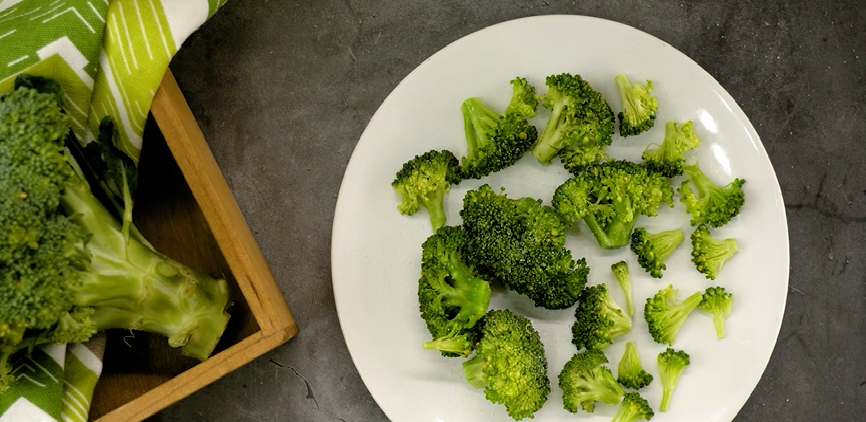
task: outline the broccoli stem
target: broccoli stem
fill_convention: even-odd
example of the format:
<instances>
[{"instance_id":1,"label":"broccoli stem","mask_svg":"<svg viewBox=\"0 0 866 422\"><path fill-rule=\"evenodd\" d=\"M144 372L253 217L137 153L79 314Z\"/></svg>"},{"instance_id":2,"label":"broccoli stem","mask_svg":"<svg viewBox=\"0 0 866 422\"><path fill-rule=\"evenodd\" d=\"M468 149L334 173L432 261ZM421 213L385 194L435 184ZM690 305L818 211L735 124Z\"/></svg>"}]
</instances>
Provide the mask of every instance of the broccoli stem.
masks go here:
<instances>
[{"instance_id":1,"label":"broccoli stem","mask_svg":"<svg viewBox=\"0 0 866 422\"><path fill-rule=\"evenodd\" d=\"M713 320L718 338L725 338L725 319L721 313L717 311L713 313Z\"/></svg>"},{"instance_id":2,"label":"broccoli stem","mask_svg":"<svg viewBox=\"0 0 866 422\"><path fill-rule=\"evenodd\" d=\"M663 386L663 394L659 409L660 411L665 412L668 410L670 400L672 396L675 386Z\"/></svg>"},{"instance_id":3,"label":"broccoli stem","mask_svg":"<svg viewBox=\"0 0 866 422\"><path fill-rule=\"evenodd\" d=\"M634 224L627 224L620 221L614 221L605 228L602 228L598 223L593 214L589 213L583 217L583 219L595 237L601 247L605 249L616 249L628 245Z\"/></svg>"},{"instance_id":4,"label":"broccoli stem","mask_svg":"<svg viewBox=\"0 0 866 422\"><path fill-rule=\"evenodd\" d=\"M486 134L498 125L499 114L486 105L478 98L473 97L468 99L461 104L461 109L464 119L464 130L466 135L468 148L467 155L468 161L473 161L478 159L478 150L486 143L487 139L479 135Z\"/></svg>"},{"instance_id":5,"label":"broccoli stem","mask_svg":"<svg viewBox=\"0 0 866 422\"><path fill-rule=\"evenodd\" d=\"M432 227L434 231L443 226L446 221L446 216L444 208L444 198L446 191L450 186L439 186L435 192L426 197L421 198L422 205L427 209Z\"/></svg>"},{"instance_id":6,"label":"broccoli stem","mask_svg":"<svg viewBox=\"0 0 866 422\"><path fill-rule=\"evenodd\" d=\"M423 348L429 350L437 350L444 352L458 354L464 356L468 355L472 350L473 345L469 342L463 336L459 336L460 330L454 330L445 337L434 339L423 344Z\"/></svg>"},{"instance_id":7,"label":"broccoli stem","mask_svg":"<svg viewBox=\"0 0 866 422\"><path fill-rule=\"evenodd\" d=\"M566 106L565 102L557 102L552 106L551 115L546 125L544 130L531 150L531 154L540 162L545 165L549 164L551 160L562 148L561 142L562 138L562 127L565 123L566 116L562 113Z\"/></svg>"},{"instance_id":8,"label":"broccoli stem","mask_svg":"<svg viewBox=\"0 0 866 422\"><path fill-rule=\"evenodd\" d=\"M70 219L92 235L86 245L91 261L82 271L83 286L74 299L75 306L96 308L92 318L100 331L107 329L132 329L155 333L168 337L170 346L177 348L185 355L204 360L210 356L226 327L229 317L226 311L230 297L229 287L225 280L208 276L152 250L133 236L125 236L121 226L91 192L87 183L79 178L73 178L65 188L61 198L61 206Z\"/></svg>"},{"instance_id":9,"label":"broccoli stem","mask_svg":"<svg viewBox=\"0 0 866 422\"><path fill-rule=\"evenodd\" d=\"M488 385L487 381L484 379L483 370L485 363L486 363L482 355L477 355L473 358L466 361L462 364L465 377L469 384L476 388L483 388Z\"/></svg>"}]
</instances>

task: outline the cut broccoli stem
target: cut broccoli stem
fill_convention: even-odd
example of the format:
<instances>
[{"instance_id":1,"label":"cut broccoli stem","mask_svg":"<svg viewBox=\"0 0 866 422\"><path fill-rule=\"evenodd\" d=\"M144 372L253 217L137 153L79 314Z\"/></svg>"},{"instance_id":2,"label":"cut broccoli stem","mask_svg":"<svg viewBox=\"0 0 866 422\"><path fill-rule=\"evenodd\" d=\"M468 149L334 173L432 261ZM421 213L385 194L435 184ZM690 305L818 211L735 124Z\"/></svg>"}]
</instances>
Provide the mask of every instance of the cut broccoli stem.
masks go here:
<instances>
[{"instance_id":1,"label":"cut broccoli stem","mask_svg":"<svg viewBox=\"0 0 866 422\"><path fill-rule=\"evenodd\" d=\"M479 134L486 133L497 126L500 117L497 113L484 103L478 98L473 97L465 100L461 106L461 110L464 118L464 130L466 135L468 151L467 152L467 157L469 161L477 160L480 143Z\"/></svg>"},{"instance_id":2,"label":"cut broccoli stem","mask_svg":"<svg viewBox=\"0 0 866 422\"><path fill-rule=\"evenodd\" d=\"M420 198L420 201L425 209L428 211L430 221L434 231L445 224L446 220L446 216L444 208L444 198L450 185L440 185L433 194Z\"/></svg>"},{"instance_id":3,"label":"cut broccoli stem","mask_svg":"<svg viewBox=\"0 0 866 422\"><path fill-rule=\"evenodd\" d=\"M485 363L483 356L477 354L475 357L466 361L462 364L464 375L469 384L476 388L483 388L489 384L484 378L483 370Z\"/></svg>"},{"instance_id":4,"label":"cut broccoli stem","mask_svg":"<svg viewBox=\"0 0 866 422\"><path fill-rule=\"evenodd\" d=\"M442 352L458 354L458 355L465 356L472 352L473 346L462 334L461 330L452 330L447 336L439 338L423 343L423 348L429 350L438 350Z\"/></svg>"},{"instance_id":5,"label":"cut broccoli stem","mask_svg":"<svg viewBox=\"0 0 866 422\"><path fill-rule=\"evenodd\" d=\"M603 249L616 249L629 244L631 232L634 225L633 223L627 224L621 221L615 221L608 225L606 230L599 225L593 214L589 213L582 218L598 242Z\"/></svg>"},{"instance_id":6,"label":"cut broccoli stem","mask_svg":"<svg viewBox=\"0 0 866 422\"><path fill-rule=\"evenodd\" d=\"M555 102L551 110L551 115L544 129L537 142L531 150L531 154L536 157L537 160L543 164L548 165L552 159L562 148L563 134L561 128L564 126L566 117L563 112L568 104L565 101Z\"/></svg>"}]
</instances>

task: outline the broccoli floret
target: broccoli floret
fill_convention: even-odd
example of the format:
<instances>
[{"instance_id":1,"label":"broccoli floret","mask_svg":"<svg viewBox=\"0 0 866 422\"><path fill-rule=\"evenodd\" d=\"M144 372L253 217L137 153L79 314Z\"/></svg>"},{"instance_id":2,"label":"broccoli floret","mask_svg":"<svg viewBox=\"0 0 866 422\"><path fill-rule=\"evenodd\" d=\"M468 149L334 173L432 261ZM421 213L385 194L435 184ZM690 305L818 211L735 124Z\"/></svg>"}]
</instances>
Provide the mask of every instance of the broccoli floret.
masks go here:
<instances>
[{"instance_id":1,"label":"broccoli floret","mask_svg":"<svg viewBox=\"0 0 866 422\"><path fill-rule=\"evenodd\" d=\"M605 283L585 288L578 298L578 305L575 310L575 321L572 326L572 342L579 350L583 348L590 349L605 349L616 338L629 332L632 326L632 319L612 300Z\"/></svg>"},{"instance_id":2,"label":"broccoli floret","mask_svg":"<svg viewBox=\"0 0 866 422\"><path fill-rule=\"evenodd\" d=\"M563 309L573 306L585 284L589 270L583 257L575 261L570 251L565 248L565 226L553 209L532 198L511 199L503 192L499 194L488 185L484 185L475 190L469 190L465 196L463 207L460 212L464 227L471 240L464 257L473 265L481 276L491 281L497 281L515 292L528 296L538 306L548 309Z\"/></svg>"},{"instance_id":3,"label":"broccoli floret","mask_svg":"<svg viewBox=\"0 0 866 422\"><path fill-rule=\"evenodd\" d=\"M563 393L563 405L566 410L573 413L578 413L578 406L587 412L594 413L595 402L602 402L611 405L617 404L626 392L615 380L610 370L605 365L609 361L602 351L595 349L588 349L571 357L558 375L559 385Z\"/></svg>"},{"instance_id":4,"label":"broccoli floret","mask_svg":"<svg viewBox=\"0 0 866 422\"><path fill-rule=\"evenodd\" d=\"M619 261L611 265L611 269L625 297L627 306L627 312L630 317L634 315L632 295L632 288L627 263L624 261Z\"/></svg>"},{"instance_id":5,"label":"broccoli floret","mask_svg":"<svg viewBox=\"0 0 866 422\"><path fill-rule=\"evenodd\" d=\"M699 307L708 314L712 315L718 339L725 337L725 319L730 315L733 304L733 295L725 290L723 287L710 287L703 294Z\"/></svg>"},{"instance_id":6,"label":"broccoli floret","mask_svg":"<svg viewBox=\"0 0 866 422\"><path fill-rule=\"evenodd\" d=\"M636 345L633 341L628 341L623 356L618 365L617 381L624 386L630 388L637 390L646 387L653 381L653 375L643 369Z\"/></svg>"},{"instance_id":7,"label":"broccoli floret","mask_svg":"<svg viewBox=\"0 0 866 422\"><path fill-rule=\"evenodd\" d=\"M512 96L504 114L517 114L529 119L535 117L539 98L534 87L524 78L516 77L510 81L513 89Z\"/></svg>"},{"instance_id":8,"label":"broccoli floret","mask_svg":"<svg viewBox=\"0 0 866 422\"><path fill-rule=\"evenodd\" d=\"M721 271L725 262L733 256L738 250L738 245L735 239L729 238L722 240L717 240L712 238L708 229L705 224L700 224L694 231L691 236L692 250L692 261L695 265L697 270L705 275L707 279L715 279Z\"/></svg>"},{"instance_id":9,"label":"broccoli floret","mask_svg":"<svg viewBox=\"0 0 866 422\"><path fill-rule=\"evenodd\" d=\"M638 164L627 161L618 160L592 165L583 172L569 179L557 188L553 197L552 204L565 221L572 223L578 219L583 219L595 237L599 245L605 249L615 249L628 244L632 230L639 215L656 216L658 208L664 203L673 208L673 190L669 179Z\"/></svg>"},{"instance_id":10,"label":"broccoli floret","mask_svg":"<svg viewBox=\"0 0 866 422\"><path fill-rule=\"evenodd\" d=\"M64 145L70 134L69 121L59 101L64 97L57 83L27 84L37 79L20 76L13 91L0 95L0 234L0 311L0 394L15 380L9 373L11 356L21 350L48 343L87 341L95 332L116 328L151 332L168 337L169 346L177 348L185 355L204 360L212 353L227 324L230 293L226 281L200 273L157 252L124 229L128 223L121 224L94 195L77 162Z\"/></svg>"},{"instance_id":11,"label":"broccoli floret","mask_svg":"<svg viewBox=\"0 0 866 422\"><path fill-rule=\"evenodd\" d=\"M690 364L690 356L685 352L681 350L675 350L671 348L667 348L666 350L658 355L657 363L659 369L659 373L663 389L663 394L660 406L660 411L665 412L668 410L670 400L674 391L677 386L679 378L684 369Z\"/></svg>"},{"instance_id":12,"label":"broccoli floret","mask_svg":"<svg viewBox=\"0 0 866 422\"><path fill-rule=\"evenodd\" d=\"M723 226L740 213L740 209L744 204L744 192L741 187L746 183L744 179L736 178L725 186L716 185L701 171L697 162L693 165L683 166L690 179L683 181L678 191L680 195L680 201L685 205L687 213L691 215L690 225L705 223L716 228ZM690 182L695 184L697 191L697 197L690 188Z\"/></svg>"},{"instance_id":13,"label":"broccoli floret","mask_svg":"<svg viewBox=\"0 0 866 422\"><path fill-rule=\"evenodd\" d=\"M668 230L657 233L650 233L644 228L639 227L634 229L631 239L630 248L636 255L639 265L653 277L658 278L662 278L662 271L666 269L665 261L668 257L684 239L684 235L681 229L676 229Z\"/></svg>"},{"instance_id":14,"label":"broccoli floret","mask_svg":"<svg viewBox=\"0 0 866 422\"><path fill-rule=\"evenodd\" d=\"M474 328L477 321L487 313L491 294L489 283L476 275L472 267L467 264L462 257L461 251L468 243L468 238L461 226L442 226L422 244L422 275L419 281L418 294L421 314L433 339L423 345L425 349L439 350L444 356L469 356L477 340L478 332Z\"/></svg>"},{"instance_id":15,"label":"broccoli floret","mask_svg":"<svg viewBox=\"0 0 866 422\"><path fill-rule=\"evenodd\" d=\"M649 331L654 341L660 344L673 345L677 333L689 315L700 303L702 296L700 290L682 301L677 303L677 291L670 284L668 287L657 292L654 296L647 299L644 312Z\"/></svg>"},{"instance_id":16,"label":"broccoli floret","mask_svg":"<svg viewBox=\"0 0 866 422\"><path fill-rule=\"evenodd\" d=\"M654 412L647 401L641 397L637 392L627 392L624 396L622 401L612 421L613 422L634 422L641 419L648 421L650 421L654 415Z\"/></svg>"},{"instance_id":17,"label":"broccoli floret","mask_svg":"<svg viewBox=\"0 0 866 422\"><path fill-rule=\"evenodd\" d=\"M590 84L578 75L563 73L546 77L547 92L541 97L543 106L551 110L551 114L542 133L530 151L542 165L549 165L553 157L564 150L569 151L560 157L566 167L573 171L598 161L606 157L604 150L612 143L612 135L615 129L615 117L611 108L603 96L592 88Z\"/></svg>"},{"instance_id":18,"label":"broccoli floret","mask_svg":"<svg viewBox=\"0 0 866 422\"><path fill-rule=\"evenodd\" d=\"M490 310L481 322L480 338L476 347L476 356L462 364L466 380L475 388L484 388L486 399L494 403L503 404L511 417L516 420L533 417L534 413L544 405L550 392L550 381L547 374L548 366L544 348L538 333L533 327L530 320L509 310Z\"/></svg>"},{"instance_id":19,"label":"broccoli floret","mask_svg":"<svg viewBox=\"0 0 866 422\"><path fill-rule=\"evenodd\" d=\"M661 173L667 177L672 178L683 174L683 166L685 162L684 153L689 150L696 148L700 145L700 141L692 129L692 122L689 121L682 125L678 125L673 121L668 121L665 127L665 134L661 145L653 143L647 146L642 155L642 159L650 169Z\"/></svg>"},{"instance_id":20,"label":"broccoli floret","mask_svg":"<svg viewBox=\"0 0 866 422\"><path fill-rule=\"evenodd\" d=\"M648 130L654 126L658 104L657 98L651 95L653 85L651 80L647 80L645 86L638 83L632 84L625 74L620 74L615 77L615 81L622 101L623 111L618 114L620 125L619 131L621 136L625 137L633 135L637 135Z\"/></svg>"},{"instance_id":21,"label":"broccoli floret","mask_svg":"<svg viewBox=\"0 0 866 422\"><path fill-rule=\"evenodd\" d=\"M460 170L459 163L453 153L447 150L431 150L414 158L403 164L402 168L396 173L392 186L400 197L402 202L397 207L402 215L414 215L421 206L428 211L431 224L434 231L445 224L444 197L450 190L450 185L460 183Z\"/></svg>"}]
</instances>

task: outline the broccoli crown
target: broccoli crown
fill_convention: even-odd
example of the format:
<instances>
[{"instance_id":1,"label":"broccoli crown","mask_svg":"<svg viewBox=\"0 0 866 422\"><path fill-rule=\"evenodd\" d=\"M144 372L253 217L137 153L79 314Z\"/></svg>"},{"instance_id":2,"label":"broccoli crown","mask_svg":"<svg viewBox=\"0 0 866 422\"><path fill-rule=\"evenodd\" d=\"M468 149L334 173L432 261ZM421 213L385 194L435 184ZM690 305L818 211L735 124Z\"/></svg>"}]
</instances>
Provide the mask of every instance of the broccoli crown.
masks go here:
<instances>
[{"instance_id":1,"label":"broccoli crown","mask_svg":"<svg viewBox=\"0 0 866 422\"><path fill-rule=\"evenodd\" d=\"M569 179L557 188L553 197L552 204L565 221L571 223L578 219L583 219L602 248L613 249L627 245L638 215L656 216L659 208L663 202L673 207L673 191L669 179L658 173L649 170L644 166L624 160L614 160L590 166L583 172Z\"/></svg>"},{"instance_id":2,"label":"broccoli crown","mask_svg":"<svg viewBox=\"0 0 866 422\"><path fill-rule=\"evenodd\" d=\"M431 150L415 157L403 164L402 168L396 173L392 186L401 198L401 202L397 207L402 215L414 215L422 205L429 213L431 224L434 230L444 225L446 218L444 210L444 197L449 191L452 184L460 183L460 170L459 163L453 153L447 150Z\"/></svg>"},{"instance_id":3,"label":"broccoli crown","mask_svg":"<svg viewBox=\"0 0 866 422\"><path fill-rule=\"evenodd\" d=\"M464 205L460 212L463 222L463 226L471 240L465 254L466 260L474 265L478 273L490 280L497 280L510 289L529 297L539 306L548 309L563 309L573 306L585 284L589 270L583 257L575 262L569 250L565 248L565 226L551 207L542 205L540 201L530 198L510 199L504 192L499 194L486 184L475 190L468 191L464 198Z\"/></svg>"},{"instance_id":4,"label":"broccoli crown","mask_svg":"<svg viewBox=\"0 0 866 422\"><path fill-rule=\"evenodd\" d=\"M643 369L636 345L633 341L628 341L623 356L619 363L617 376L617 381L624 386L630 388L637 390L647 386L653 381L653 375Z\"/></svg>"},{"instance_id":5,"label":"broccoli crown","mask_svg":"<svg viewBox=\"0 0 866 422\"><path fill-rule=\"evenodd\" d=\"M485 397L491 402L504 405L509 415L516 420L533 417L535 411L541 408L546 401L550 390L550 381L547 375L548 366L544 348L538 333L533 327L530 320L509 310L491 310L484 318L480 329L481 335L476 348L476 356L463 363L464 374L468 382L475 387L485 389Z\"/></svg>"},{"instance_id":6,"label":"broccoli crown","mask_svg":"<svg viewBox=\"0 0 866 422\"><path fill-rule=\"evenodd\" d=\"M439 350L446 356L467 356L472 352L478 336L478 331L474 329L477 321L487 313L491 294L489 283L476 275L472 267L463 260L461 250L469 241L461 226L442 226L422 244L422 267L418 290L418 294L421 314L433 339L424 344L424 348Z\"/></svg>"},{"instance_id":7,"label":"broccoli crown","mask_svg":"<svg viewBox=\"0 0 866 422\"><path fill-rule=\"evenodd\" d=\"M705 223L716 228L723 226L740 213L740 209L744 204L744 192L742 188L746 180L737 178L724 186L716 185L701 171L697 162L693 165L683 166L690 179L683 181L678 191L680 195L680 201L685 205L687 213L691 215L691 225ZM697 197L690 188L690 182L695 184L697 191Z\"/></svg>"},{"instance_id":8,"label":"broccoli crown","mask_svg":"<svg viewBox=\"0 0 866 422\"><path fill-rule=\"evenodd\" d=\"M666 350L658 355L657 362L660 377L663 389L663 395L660 407L660 411L667 411L673 393L678 383L679 378L684 369L690 364L690 356L685 352L681 350L675 350L671 348L667 348Z\"/></svg>"},{"instance_id":9,"label":"broccoli crown","mask_svg":"<svg viewBox=\"0 0 866 422\"><path fill-rule=\"evenodd\" d=\"M725 319L731 314L733 303L733 295L725 290L723 287L710 287L703 294L699 307L708 314L712 315L718 339L725 337Z\"/></svg>"},{"instance_id":10,"label":"broccoli crown","mask_svg":"<svg viewBox=\"0 0 866 422\"><path fill-rule=\"evenodd\" d=\"M647 401L641 397L637 392L626 392L620 405L611 422L634 422L641 419L646 421L650 421L654 415L654 412Z\"/></svg>"},{"instance_id":11,"label":"broccoli crown","mask_svg":"<svg viewBox=\"0 0 866 422\"><path fill-rule=\"evenodd\" d=\"M579 350L583 348L590 349L603 349L612 344L614 339L629 332L632 326L631 318L612 300L605 284L599 284L585 289L581 292L575 312L576 320L572 326L572 342Z\"/></svg>"},{"instance_id":12,"label":"broccoli crown","mask_svg":"<svg viewBox=\"0 0 866 422\"><path fill-rule=\"evenodd\" d=\"M697 270L705 275L707 279L715 279L721 271L725 262L733 256L738 250L738 245L735 239L731 238L720 240L713 239L710 234L709 230L705 224L700 224L694 231L691 236L692 250L692 261L695 265Z\"/></svg>"},{"instance_id":13,"label":"broccoli crown","mask_svg":"<svg viewBox=\"0 0 866 422\"><path fill-rule=\"evenodd\" d=\"M649 233L645 228L639 227L634 229L631 237L630 248L636 255L639 265L654 278L662 278L662 271L666 269L665 261L668 257L684 239L684 235L681 229L676 229L668 230L657 233Z\"/></svg>"},{"instance_id":14,"label":"broccoli crown","mask_svg":"<svg viewBox=\"0 0 866 422\"><path fill-rule=\"evenodd\" d=\"M693 124L690 120L680 126L673 121L667 121L665 128L665 135L661 145L655 144L649 144L642 154L642 158L650 169L661 173L670 178L678 176L683 173L683 166L685 162L684 153L689 150L696 148L700 145L700 141L692 128Z\"/></svg>"},{"instance_id":15,"label":"broccoli crown","mask_svg":"<svg viewBox=\"0 0 866 422\"><path fill-rule=\"evenodd\" d=\"M480 179L492 173L508 167L517 162L531 147L537 138L537 129L527 121L525 115L513 112L500 115L484 103L478 98L473 97L465 100L461 107L464 120L464 129L467 141L468 152L466 156L462 158L460 165L461 179ZM530 107L524 104L524 108Z\"/></svg>"},{"instance_id":16,"label":"broccoli crown","mask_svg":"<svg viewBox=\"0 0 866 422\"><path fill-rule=\"evenodd\" d=\"M512 97L504 113L505 114L515 114L523 116L526 118L531 118L535 117L539 98L534 87L524 78L520 77L516 77L510 81L513 89Z\"/></svg>"},{"instance_id":17,"label":"broccoli crown","mask_svg":"<svg viewBox=\"0 0 866 422\"><path fill-rule=\"evenodd\" d=\"M677 333L689 315L700 303L702 296L700 290L682 301L677 303L677 290L673 289L672 284L658 292L654 296L647 299L644 312L649 331L655 342L670 345L674 343Z\"/></svg>"},{"instance_id":18,"label":"broccoli crown","mask_svg":"<svg viewBox=\"0 0 866 422\"><path fill-rule=\"evenodd\" d=\"M623 109L618 115L620 123L620 135L624 137L636 135L648 130L654 126L658 104L657 98L651 95L653 85L651 80L647 80L645 85L638 83L632 84L625 74L620 74L615 77L615 82L619 92L622 103Z\"/></svg>"},{"instance_id":19,"label":"broccoli crown","mask_svg":"<svg viewBox=\"0 0 866 422\"><path fill-rule=\"evenodd\" d=\"M632 289L629 271L626 261L622 260L611 265L611 269L616 279L618 284L623 292L627 303L627 312L630 317L634 315L634 312L632 296Z\"/></svg>"},{"instance_id":20,"label":"broccoli crown","mask_svg":"<svg viewBox=\"0 0 866 422\"><path fill-rule=\"evenodd\" d=\"M625 391L615 380L610 370L604 364L608 363L608 359L602 351L595 349L588 349L573 356L565 365L559 374L559 386L563 392L563 406L568 411L574 413L578 412L578 406L587 412L594 412L595 403L599 401L611 405L616 404L624 396Z\"/></svg>"},{"instance_id":21,"label":"broccoli crown","mask_svg":"<svg viewBox=\"0 0 866 422\"><path fill-rule=\"evenodd\" d=\"M565 73L551 76L546 77L547 92L541 97L543 106L551 110L551 114L542 133L530 151L541 164L547 165L562 149L568 149L571 153L560 157L567 168L574 170L604 158L604 150L612 143L612 135L615 129L615 116L610 106L601 94L592 88L590 84L580 76Z\"/></svg>"}]
</instances>

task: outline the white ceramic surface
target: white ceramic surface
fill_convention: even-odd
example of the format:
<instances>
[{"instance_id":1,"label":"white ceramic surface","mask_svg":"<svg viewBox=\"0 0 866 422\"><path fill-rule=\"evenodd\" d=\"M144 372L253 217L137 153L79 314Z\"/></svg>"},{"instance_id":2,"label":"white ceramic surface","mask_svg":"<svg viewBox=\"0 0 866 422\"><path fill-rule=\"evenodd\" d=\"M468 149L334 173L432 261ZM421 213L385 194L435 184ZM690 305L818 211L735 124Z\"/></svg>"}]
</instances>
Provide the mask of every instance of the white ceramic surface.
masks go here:
<instances>
[{"instance_id":1,"label":"white ceramic surface","mask_svg":"<svg viewBox=\"0 0 866 422\"><path fill-rule=\"evenodd\" d=\"M681 203L653 218L641 217L638 224L653 231L682 226L687 239L669 258L663 280L651 279L638 265L630 250L602 251L584 225L578 234L571 233L567 245L575 257L586 256L590 267L589 284L607 283L621 307L626 305L608 266L617 260L626 258L631 270L636 311L633 330L606 350L614 374L627 340L636 341L644 365L657 379L641 393L656 410L662 397L655 356L665 348L652 342L642 315L644 300L671 282L682 297L717 284L735 293L735 309L727 321L727 338L716 340L711 317L697 309L680 330L675 347L689 352L692 363L682 375L668 412L657 412L653 421L731 421L750 395L764 371L776 341L784 311L788 281L789 248L783 199L773 169L755 130L731 96L693 61L662 41L630 27L605 20L576 16L543 16L504 22L464 37L429 58L402 81L379 108L360 139L345 174L336 209L332 243L333 286L339 318L352 359L374 398L393 422L481 422L510 420L502 406L485 401L483 391L470 388L463 377L459 358L446 358L420 347L430 337L419 315L416 293L420 267L420 245L431 233L427 212L421 209L415 216L401 216L396 209L399 199L389 184L402 163L427 150L448 148L460 158L466 151L460 105L466 97L479 96L495 108L503 110L511 94L510 78L523 75L543 94L545 75L563 72L579 73L607 98L614 110L622 108L613 78L622 71L634 80L651 79L660 104L656 126L649 132L622 140L617 134L608 152L614 157L638 160L646 144L662 140L666 120L692 120L703 145L690 154L716 183L726 183L735 177L745 178L746 203L740 216L724 227L713 231L714 236L737 238L741 251L728 262L715 282L703 278L690 263L689 220ZM552 389L546 404L535 416L536 421L578 421L564 409L556 378L563 365L577 351L570 342L573 310L550 311L534 308L527 298L496 289L491 302L493 308L509 308L532 319L545 344ZM445 201L448 224L460 224L459 210L465 192L487 182L496 189L504 185L510 197L533 196L549 203L554 189L570 175L556 162L545 168L528 153L517 165L479 181L465 181L453 188ZM594 414L581 413L580 421L610 421L616 407L599 404ZM534 121L540 132L549 113L542 108Z\"/></svg>"}]
</instances>

